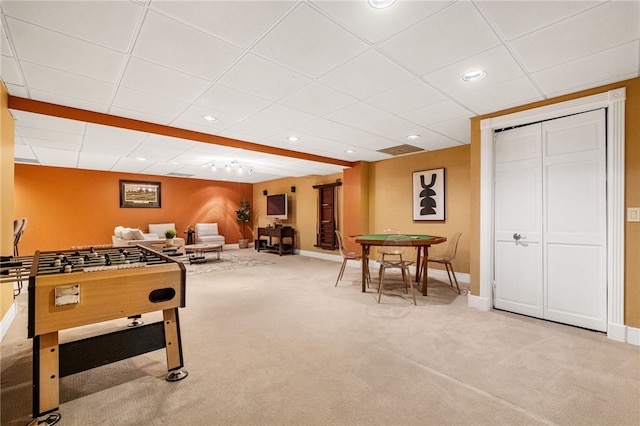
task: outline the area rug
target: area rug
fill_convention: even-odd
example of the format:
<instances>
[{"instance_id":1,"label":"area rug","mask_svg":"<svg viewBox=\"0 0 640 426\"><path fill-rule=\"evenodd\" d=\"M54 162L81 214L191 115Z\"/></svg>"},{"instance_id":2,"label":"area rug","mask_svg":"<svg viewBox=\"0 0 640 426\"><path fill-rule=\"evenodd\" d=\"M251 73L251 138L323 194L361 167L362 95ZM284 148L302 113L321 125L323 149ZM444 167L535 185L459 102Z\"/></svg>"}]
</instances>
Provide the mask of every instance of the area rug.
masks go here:
<instances>
[{"instance_id":1,"label":"area rug","mask_svg":"<svg viewBox=\"0 0 640 426\"><path fill-rule=\"evenodd\" d=\"M177 257L176 260L181 261L185 266L188 275L205 273L209 272L220 271L251 267L274 264L274 262L254 258L246 256L242 256L231 253L222 252L220 255L220 260L217 260L217 255L213 253L206 253L207 263L190 264L188 257L186 256Z\"/></svg>"}]
</instances>

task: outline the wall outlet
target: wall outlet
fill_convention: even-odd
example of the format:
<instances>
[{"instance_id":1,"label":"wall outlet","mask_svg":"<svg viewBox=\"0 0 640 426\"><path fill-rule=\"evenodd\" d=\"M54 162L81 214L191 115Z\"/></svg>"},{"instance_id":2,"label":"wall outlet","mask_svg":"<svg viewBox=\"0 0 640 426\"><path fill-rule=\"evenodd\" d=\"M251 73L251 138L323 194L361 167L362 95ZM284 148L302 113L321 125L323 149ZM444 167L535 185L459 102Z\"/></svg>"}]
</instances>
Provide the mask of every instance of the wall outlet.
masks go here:
<instances>
[{"instance_id":1,"label":"wall outlet","mask_svg":"<svg viewBox=\"0 0 640 426\"><path fill-rule=\"evenodd\" d=\"M628 208L627 215L627 221L630 222L640 222L640 208Z\"/></svg>"}]
</instances>

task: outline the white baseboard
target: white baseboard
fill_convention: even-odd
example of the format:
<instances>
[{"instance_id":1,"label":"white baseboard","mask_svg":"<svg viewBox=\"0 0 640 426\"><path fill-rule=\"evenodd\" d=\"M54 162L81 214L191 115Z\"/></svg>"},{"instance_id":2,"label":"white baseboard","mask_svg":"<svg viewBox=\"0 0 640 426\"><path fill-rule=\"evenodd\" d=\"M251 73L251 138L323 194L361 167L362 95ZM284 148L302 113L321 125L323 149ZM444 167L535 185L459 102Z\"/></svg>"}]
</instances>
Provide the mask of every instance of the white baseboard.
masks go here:
<instances>
[{"instance_id":1,"label":"white baseboard","mask_svg":"<svg viewBox=\"0 0 640 426\"><path fill-rule=\"evenodd\" d=\"M492 307L491 305L491 301L489 298L477 296L470 294L467 295L468 307L469 307L478 309L482 311L490 311Z\"/></svg>"},{"instance_id":2,"label":"white baseboard","mask_svg":"<svg viewBox=\"0 0 640 426\"><path fill-rule=\"evenodd\" d=\"M638 346L640 346L640 329L637 328L627 327L626 334L626 343Z\"/></svg>"},{"instance_id":3,"label":"white baseboard","mask_svg":"<svg viewBox=\"0 0 640 426\"><path fill-rule=\"evenodd\" d=\"M0 323L0 341L3 339L9 328L16 316L17 311L16 308L16 304L15 301L2 319Z\"/></svg>"}]
</instances>

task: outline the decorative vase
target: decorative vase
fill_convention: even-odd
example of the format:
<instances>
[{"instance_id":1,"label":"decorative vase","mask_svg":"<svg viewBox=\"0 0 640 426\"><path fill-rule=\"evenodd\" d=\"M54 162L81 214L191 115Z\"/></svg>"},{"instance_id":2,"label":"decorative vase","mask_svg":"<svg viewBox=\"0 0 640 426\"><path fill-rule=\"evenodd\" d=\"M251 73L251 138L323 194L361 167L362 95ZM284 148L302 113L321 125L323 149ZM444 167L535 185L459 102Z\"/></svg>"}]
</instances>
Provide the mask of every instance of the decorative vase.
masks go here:
<instances>
[{"instance_id":1,"label":"decorative vase","mask_svg":"<svg viewBox=\"0 0 640 426\"><path fill-rule=\"evenodd\" d=\"M166 245L168 246L172 246L174 242L174 238L166 238Z\"/></svg>"}]
</instances>

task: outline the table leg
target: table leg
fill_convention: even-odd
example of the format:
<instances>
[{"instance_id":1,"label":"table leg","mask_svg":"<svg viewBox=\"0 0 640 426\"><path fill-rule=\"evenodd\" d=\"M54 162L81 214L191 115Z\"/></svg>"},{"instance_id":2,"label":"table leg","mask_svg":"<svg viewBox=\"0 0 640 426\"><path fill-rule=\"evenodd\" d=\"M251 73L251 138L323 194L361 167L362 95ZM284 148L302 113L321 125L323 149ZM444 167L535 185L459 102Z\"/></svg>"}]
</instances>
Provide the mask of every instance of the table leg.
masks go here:
<instances>
[{"instance_id":1,"label":"table leg","mask_svg":"<svg viewBox=\"0 0 640 426\"><path fill-rule=\"evenodd\" d=\"M423 247L418 246L417 249L416 267L416 271L415 282L419 283L421 275L421 267L422 269L421 260L421 252L423 248Z\"/></svg>"},{"instance_id":2,"label":"table leg","mask_svg":"<svg viewBox=\"0 0 640 426\"><path fill-rule=\"evenodd\" d=\"M422 269L422 294L427 297L427 285L428 257L428 246L424 246L423 250L424 250L423 256Z\"/></svg>"},{"instance_id":3,"label":"table leg","mask_svg":"<svg viewBox=\"0 0 640 426\"><path fill-rule=\"evenodd\" d=\"M371 248L367 245L362 245L362 292L366 292L366 288L367 274L368 268L369 248Z\"/></svg>"},{"instance_id":4,"label":"table leg","mask_svg":"<svg viewBox=\"0 0 640 426\"><path fill-rule=\"evenodd\" d=\"M40 335L35 337L33 343L33 348L34 362L33 367L34 371L33 376L34 383L33 390L33 416L36 417L42 414L49 412L58 408L59 404L59 354L58 331Z\"/></svg>"}]
</instances>

